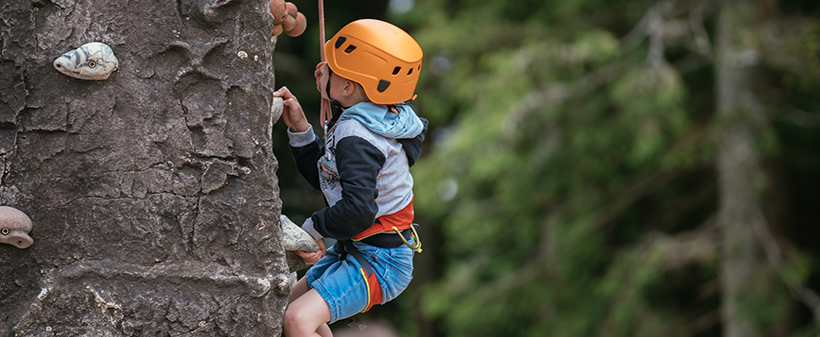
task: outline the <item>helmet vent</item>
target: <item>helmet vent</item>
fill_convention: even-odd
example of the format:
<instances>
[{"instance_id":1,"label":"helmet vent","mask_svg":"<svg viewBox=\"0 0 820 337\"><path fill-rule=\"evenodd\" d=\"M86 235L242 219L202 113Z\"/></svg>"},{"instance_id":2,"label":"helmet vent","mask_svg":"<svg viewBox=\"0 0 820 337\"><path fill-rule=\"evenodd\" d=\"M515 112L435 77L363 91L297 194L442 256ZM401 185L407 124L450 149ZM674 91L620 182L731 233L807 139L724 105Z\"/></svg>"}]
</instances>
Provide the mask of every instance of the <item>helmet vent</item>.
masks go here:
<instances>
[{"instance_id":1,"label":"helmet vent","mask_svg":"<svg viewBox=\"0 0 820 337\"><path fill-rule=\"evenodd\" d=\"M410 68L408 72L407 73L408 76L412 74L413 72L413 68Z\"/></svg>"},{"instance_id":2,"label":"helmet vent","mask_svg":"<svg viewBox=\"0 0 820 337\"><path fill-rule=\"evenodd\" d=\"M381 79L379 83L377 88L378 92L383 92L390 86L391 82Z\"/></svg>"},{"instance_id":3,"label":"helmet vent","mask_svg":"<svg viewBox=\"0 0 820 337\"><path fill-rule=\"evenodd\" d=\"M351 44L351 45L348 46L344 51L344 52L349 54L350 53L356 49L357 47Z\"/></svg>"},{"instance_id":4,"label":"helmet vent","mask_svg":"<svg viewBox=\"0 0 820 337\"><path fill-rule=\"evenodd\" d=\"M401 70L401 67L397 67L399 66L395 67L392 73L393 75L397 75Z\"/></svg>"},{"instance_id":5,"label":"helmet vent","mask_svg":"<svg viewBox=\"0 0 820 337\"><path fill-rule=\"evenodd\" d=\"M339 37L338 37L335 43L335 48L339 49L346 40L346 37L342 36L341 36Z\"/></svg>"}]
</instances>

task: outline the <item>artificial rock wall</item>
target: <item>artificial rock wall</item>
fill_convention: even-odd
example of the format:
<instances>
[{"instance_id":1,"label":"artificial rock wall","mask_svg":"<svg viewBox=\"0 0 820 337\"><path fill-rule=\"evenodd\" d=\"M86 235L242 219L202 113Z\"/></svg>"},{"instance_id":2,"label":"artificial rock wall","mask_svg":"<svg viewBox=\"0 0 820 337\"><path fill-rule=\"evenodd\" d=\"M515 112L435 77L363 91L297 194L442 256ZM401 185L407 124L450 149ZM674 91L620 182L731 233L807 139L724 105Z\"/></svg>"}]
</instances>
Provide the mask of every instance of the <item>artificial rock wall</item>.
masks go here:
<instances>
[{"instance_id":1,"label":"artificial rock wall","mask_svg":"<svg viewBox=\"0 0 820 337\"><path fill-rule=\"evenodd\" d=\"M0 336L278 336L290 286L278 222L281 207L270 133L277 117L270 111L274 81L272 65L272 21L267 0L124 0L17 0L0 2L0 206L12 206L31 217L33 245L24 249L0 243ZM91 41L109 44L119 60L119 69L103 81L76 79L57 72L51 64L58 56Z\"/></svg>"}]
</instances>

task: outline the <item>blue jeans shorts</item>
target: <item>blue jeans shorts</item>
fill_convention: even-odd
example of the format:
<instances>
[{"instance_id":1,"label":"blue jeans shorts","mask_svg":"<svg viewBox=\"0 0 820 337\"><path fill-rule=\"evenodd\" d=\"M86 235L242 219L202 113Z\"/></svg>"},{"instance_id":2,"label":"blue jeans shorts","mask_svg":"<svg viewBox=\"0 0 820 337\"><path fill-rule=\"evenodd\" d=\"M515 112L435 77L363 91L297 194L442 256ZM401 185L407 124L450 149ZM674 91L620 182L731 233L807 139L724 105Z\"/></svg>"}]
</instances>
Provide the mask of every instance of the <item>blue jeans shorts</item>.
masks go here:
<instances>
[{"instance_id":1,"label":"blue jeans shorts","mask_svg":"<svg viewBox=\"0 0 820 337\"><path fill-rule=\"evenodd\" d=\"M307 282L310 287L316 289L328 305L331 313L331 323L350 317L362 311L367 305L367 286L360 271L360 265L351 254L347 254L344 260L339 260L339 254L343 247L338 242L327 250L325 256L306 272ZM382 248L359 242L352 243L368 261L376 274L383 293L382 304L392 300L407 288L412 278L414 251L405 245L394 248Z\"/></svg>"}]
</instances>

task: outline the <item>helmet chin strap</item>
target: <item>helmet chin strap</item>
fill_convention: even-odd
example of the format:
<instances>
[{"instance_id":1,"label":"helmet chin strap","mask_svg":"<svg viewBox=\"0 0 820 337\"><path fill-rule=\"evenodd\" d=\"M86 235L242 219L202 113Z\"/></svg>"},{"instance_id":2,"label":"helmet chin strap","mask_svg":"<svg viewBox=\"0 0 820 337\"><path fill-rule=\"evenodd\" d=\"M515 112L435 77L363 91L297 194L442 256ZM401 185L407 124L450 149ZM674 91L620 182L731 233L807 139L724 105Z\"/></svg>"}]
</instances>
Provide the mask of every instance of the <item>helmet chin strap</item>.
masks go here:
<instances>
[{"instance_id":1,"label":"helmet chin strap","mask_svg":"<svg viewBox=\"0 0 820 337\"><path fill-rule=\"evenodd\" d=\"M330 91L331 85L331 76L333 73L329 66L328 67L328 76L325 90L328 98L333 105L339 109L344 110L348 109L349 107L344 106L339 102L331 97Z\"/></svg>"}]
</instances>

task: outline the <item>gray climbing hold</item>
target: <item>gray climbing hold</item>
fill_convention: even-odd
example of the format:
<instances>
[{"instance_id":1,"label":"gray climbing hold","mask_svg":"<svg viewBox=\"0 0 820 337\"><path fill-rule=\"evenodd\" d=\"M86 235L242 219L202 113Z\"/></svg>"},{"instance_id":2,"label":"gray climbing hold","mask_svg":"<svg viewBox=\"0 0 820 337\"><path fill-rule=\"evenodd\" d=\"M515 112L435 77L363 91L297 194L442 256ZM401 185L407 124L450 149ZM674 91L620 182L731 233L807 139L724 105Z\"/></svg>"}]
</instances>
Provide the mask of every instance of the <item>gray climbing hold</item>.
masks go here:
<instances>
[{"instance_id":1,"label":"gray climbing hold","mask_svg":"<svg viewBox=\"0 0 820 337\"><path fill-rule=\"evenodd\" d=\"M300 250L310 252L314 252L320 249L316 241L306 232L300 227L294 223L285 215L281 215L280 220L283 233L283 246L286 251L291 251Z\"/></svg>"},{"instance_id":2,"label":"gray climbing hold","mask_svg":"<svg viewBox=\"0 0 820 337\"><path fill-rule=\"evenodd\" d=\"M24 213L14 208L6 206L0 206L0 243L10 244L21 249L25 249L33 244L33 240L28 234L32 228L32 223L29 217Z\"/></svg>"},{"instance_id":3,"label":"gray climbing hold","mask_svg":"<svg viewBox=\"0 0 820 337\"><path fill-rule=\"evenodd\" d=\"M112 72L117 70L119 66L118 60L115 56L112 49L108 45L97 42L94 42L85 44L74 50L68 52L59 57L54 61L53 65L55 69L64 74L75 78L87 80L104 80L108 78Z\"/></svg>"},{"instance_id":4,"label":"gray climbing hold","mask_svg":"<svg viewBox=\"0 0 820 337\"><path fill-rule=\"evenodd\" d=\"M283 235L282 245L286 253L286 261L291 272L297 271L307 267L301 258L293 251L300 250L310 252L314 252L320 249L316 241L306 232L294 223L286 216L284 214L280 216L280 222Z\"/></svg>"},{"instance_id":5,"label":"gray climbing hold","mask_svg":"<svg viewBox=\"0 0 820 337\"><path fill-rule=\"evenodd\" d=\"M271 108L272 118L272 124L276 124L280 118L283 112L283 99L280 97L273 97Z\"/></svg>"}]
</instances>

